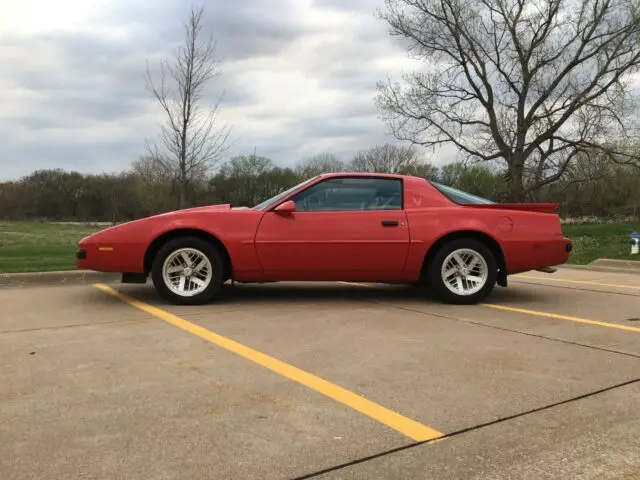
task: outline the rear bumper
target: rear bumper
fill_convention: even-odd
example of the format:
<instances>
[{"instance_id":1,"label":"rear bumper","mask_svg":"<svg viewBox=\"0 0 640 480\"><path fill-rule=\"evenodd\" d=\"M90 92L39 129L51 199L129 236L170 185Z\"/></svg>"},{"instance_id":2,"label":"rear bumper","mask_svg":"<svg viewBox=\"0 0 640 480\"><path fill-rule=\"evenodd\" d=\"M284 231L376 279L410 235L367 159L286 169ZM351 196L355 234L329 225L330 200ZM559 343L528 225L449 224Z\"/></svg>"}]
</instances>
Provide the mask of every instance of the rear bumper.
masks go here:
<instances>
[{"instance_id":1,"label":"rear bumper","mask_svg":"<svg viewBox=\"0 0 640 480\"><path fill-rule=\"evenodd\" d=\"M542 244L536 251L535 259L539 267L541 268L559 265L566 263L573 248L572 242L569 238L563 237L561 239Z\"/></svg>"},{"instance_id":2,"label":"rear bumper","mask_svg":"<svg viewBox=\"0 0 640 480\"><path fill-rule=\"evenodd\" d=\"M566 263L573 248L571 240L565 237L547 242L536 244L534 260L537 264L537 268L549 267Z\"/></svg>"},{"instance_id":3,"label":"rear bumper","mask_svg":"<svg viewBox=\"0 0 640 480\"><path fill-rule=\"evenodd\" d=\"M565 237L564 239L565 243L565 252L567 253L571 253L573 248L572 241L569 239Z\"/></svg>"},{"instance_id":4,"label":"rear bumper","mask_svg":"<svg viewBox=\"0 0 640 480\"><path fill-rule=\"evenodd\" d=\"M541 263L540 267L545 267L564 264L568 259L573 248L572 242L569 238L561 237L561 239L546 243L538 252L537 260Z\"/></svg>"},{"instance_id":5,"label":"rear bumper","mask_svg":"<svg viewBox=\"0 0 640 480\"><path fill-rule=\"evenodd\" d=\"M515 242L505 245L505 255L507 263L507 274L519 273L532 270L559 265L566 263L573 249L572 241L568 238L562 236L558 236L545 240L539 240Z\"/></svg>"}]
</instances>

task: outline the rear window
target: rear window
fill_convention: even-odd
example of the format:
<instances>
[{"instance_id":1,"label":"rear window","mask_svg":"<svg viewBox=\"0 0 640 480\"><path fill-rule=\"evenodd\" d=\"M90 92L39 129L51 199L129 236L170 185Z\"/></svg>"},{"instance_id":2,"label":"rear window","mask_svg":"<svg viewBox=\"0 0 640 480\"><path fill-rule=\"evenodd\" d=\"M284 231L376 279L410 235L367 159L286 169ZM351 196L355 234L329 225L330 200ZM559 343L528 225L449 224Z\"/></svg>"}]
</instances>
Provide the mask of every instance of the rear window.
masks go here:
<instances>
[{"instance_id":1,"label":"rear window","mask_svg":"<svg viewBox=\"0 0 640 480\"><path fill-rule=\"evenodd\" d=\"M431 184L450 200L458 204L495 204L496 202L456 189L451 187L434 182L430 182Z\"/></svg>"}]
</instances>

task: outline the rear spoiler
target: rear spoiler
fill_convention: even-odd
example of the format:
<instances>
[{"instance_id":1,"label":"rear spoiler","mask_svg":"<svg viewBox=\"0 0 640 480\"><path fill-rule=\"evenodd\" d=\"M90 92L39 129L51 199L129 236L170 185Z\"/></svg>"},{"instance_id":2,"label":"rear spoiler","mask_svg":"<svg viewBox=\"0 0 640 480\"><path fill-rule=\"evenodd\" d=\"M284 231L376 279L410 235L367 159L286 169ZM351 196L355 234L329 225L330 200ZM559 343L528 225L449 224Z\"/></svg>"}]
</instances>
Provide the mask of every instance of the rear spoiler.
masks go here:
<instances>
[{"instance_id":1,"label":"rear spoiler","mask_svg":"<svg viewBox=\"0 0 640 480\"><path fill-rule=\"evenodd\" d=\"M461 204L462 206L474 208L486 209L509 210L525 211L547 213L556 213L560 205L559 203L494 203L492 204Z\"/></svg>"}]
</instances>

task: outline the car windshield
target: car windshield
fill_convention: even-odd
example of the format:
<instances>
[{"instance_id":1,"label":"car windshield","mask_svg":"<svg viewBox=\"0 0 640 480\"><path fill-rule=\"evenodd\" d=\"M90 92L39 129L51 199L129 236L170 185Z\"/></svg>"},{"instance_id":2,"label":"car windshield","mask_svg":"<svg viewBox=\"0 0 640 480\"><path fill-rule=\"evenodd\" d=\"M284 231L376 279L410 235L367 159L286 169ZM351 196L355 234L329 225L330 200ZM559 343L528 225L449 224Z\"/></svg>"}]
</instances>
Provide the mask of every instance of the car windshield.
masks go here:
<instances>
[{"instance_id":1,"label":"car windshield","mask_svg":"<svg viewBox=\"0 0 640 480\"><path fill-rule=\"evenodd\" d=\"M430 183L436 188L444 195L452 201L459 204L495 204L496 202L477 196L471 194L451 187L434 182Z\"/></svg>"},{"instance_id":2,"label":"car windshield","mask_svg":"<svg viewBox=\"0 0 640 480\"><path fill-rule=\"evenodd\" d=\"M306 180L294 186L289 189L284 191L253 207L254 210L263 210L269 207L292 192L301 187L313 181L317 177L313 177Z\"/></svg>"}]
</instances>

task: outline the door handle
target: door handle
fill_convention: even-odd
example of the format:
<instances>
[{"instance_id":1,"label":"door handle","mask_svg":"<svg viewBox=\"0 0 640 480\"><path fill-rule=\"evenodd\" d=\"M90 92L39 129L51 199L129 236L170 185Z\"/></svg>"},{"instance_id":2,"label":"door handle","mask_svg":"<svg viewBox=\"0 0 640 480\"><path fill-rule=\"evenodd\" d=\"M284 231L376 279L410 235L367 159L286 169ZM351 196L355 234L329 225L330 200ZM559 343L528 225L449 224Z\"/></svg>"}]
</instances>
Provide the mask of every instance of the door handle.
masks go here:
<instances>
[{"instance_id":1,"label":"door handle","mask_svg":"<svg viewBox=\"0 0 640 480\"><path fill-rule=\"evenodd\" d=\"M399 224L399 222L394 220L382 220L381 223L383 227L397 227Z\"/></svg>"}]
</instances>

